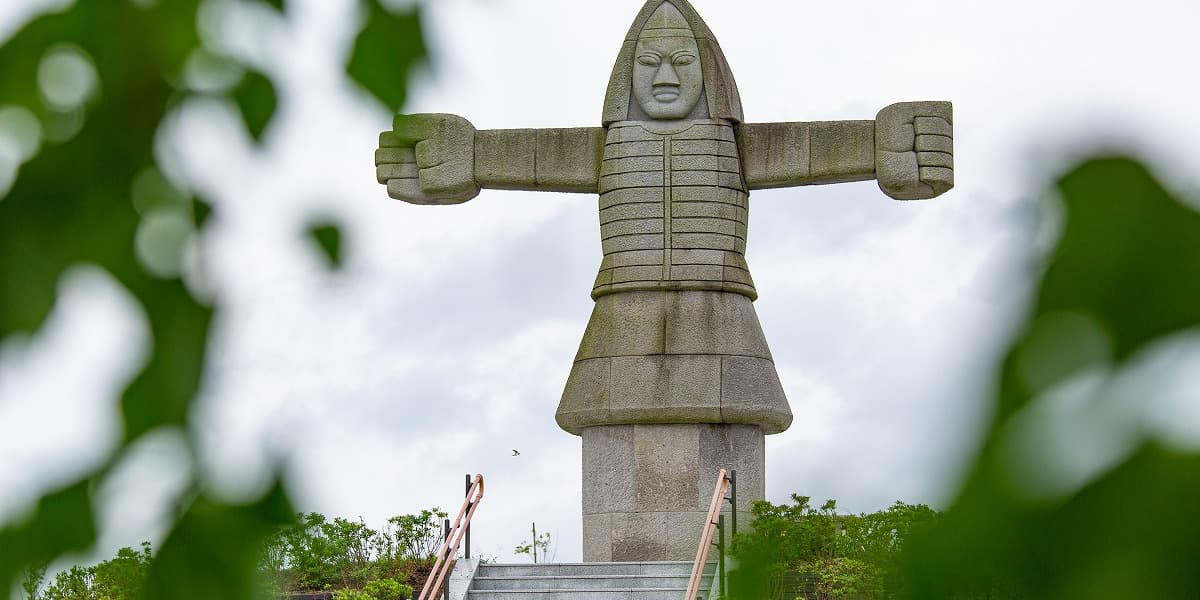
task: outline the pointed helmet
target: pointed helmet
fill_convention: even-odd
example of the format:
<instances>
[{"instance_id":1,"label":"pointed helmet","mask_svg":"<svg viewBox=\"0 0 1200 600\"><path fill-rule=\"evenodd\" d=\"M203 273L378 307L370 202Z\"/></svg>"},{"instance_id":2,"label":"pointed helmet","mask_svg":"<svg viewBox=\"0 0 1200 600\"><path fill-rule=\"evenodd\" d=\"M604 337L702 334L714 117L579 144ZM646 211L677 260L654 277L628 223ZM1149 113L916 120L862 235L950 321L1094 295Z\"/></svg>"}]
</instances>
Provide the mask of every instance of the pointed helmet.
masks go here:
<instances>
[{"instance_id":1,"label":"pointed helmet","mask_svg":"<svg viewBox=\"0 0 1200 600\"><path fill-rule=\"evenodd\" d=\"M661 30L661 24L655 24L664 4L671 4L683 17L697 43L703 72L704 88L709 118L727 120L738 124L744 120L740 97L732 72L715 36L687 0L649 0L638 15L627 35L615 65L606 96L603 119L604 126L631 118L633 67L639 39Z\"/></svg>"}]
</instances>

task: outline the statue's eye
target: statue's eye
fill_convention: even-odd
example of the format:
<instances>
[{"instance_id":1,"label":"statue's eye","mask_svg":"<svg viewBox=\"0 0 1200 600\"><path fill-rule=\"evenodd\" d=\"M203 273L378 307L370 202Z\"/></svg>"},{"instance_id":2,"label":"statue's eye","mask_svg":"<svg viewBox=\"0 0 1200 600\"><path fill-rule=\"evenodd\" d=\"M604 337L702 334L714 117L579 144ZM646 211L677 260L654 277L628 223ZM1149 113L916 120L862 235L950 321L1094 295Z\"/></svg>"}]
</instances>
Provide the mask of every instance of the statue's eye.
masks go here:
<instances>
[{"instance_id":1,"label":"statue's eye","mask_svg":"<svg viewBox=\"0 0 1200 600\"><path fill-rule=\"evenodd\" d=\"M679 66L684 66L689 65L695 62L696 58L695 56L688 54L683 54L675 57L673 63Z\"/></svg>"},{"instance_id":2,"label":"statue's eye","mask_svg":"<svg viewBox=\"0 0 1200 600\"><path fill-rule=\"evenodd\" d=\"M645 66L655 67L661 65L661 59L655 55L649 54L643 54L637 58L639 63Z\"/></svg>"}]
</instances>

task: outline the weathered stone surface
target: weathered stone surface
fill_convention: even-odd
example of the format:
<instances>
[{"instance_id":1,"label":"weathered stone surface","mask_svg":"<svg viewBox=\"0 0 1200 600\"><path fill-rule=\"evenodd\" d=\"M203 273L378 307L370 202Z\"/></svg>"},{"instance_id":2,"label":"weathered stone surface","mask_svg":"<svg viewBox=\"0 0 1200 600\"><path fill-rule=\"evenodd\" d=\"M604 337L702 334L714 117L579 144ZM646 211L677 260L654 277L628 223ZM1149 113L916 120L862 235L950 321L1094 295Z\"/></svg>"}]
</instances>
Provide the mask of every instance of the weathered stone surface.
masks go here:
<instances>
[{"instance_id":1,"label":"weathered stone surface","mask_svg":"<svg viewBox=\"0 0 1200 600\"><path fill-rule=\"evenodd\" d=\"M881 189L892 198L903 200L925 199L935 197L951 189L954 184L952 164L953 146L952 130L953 116L952 105L948 102L906 102L892 105L881 110L875 119L876 139L876 175ZM933 153L949 155L948 159Z\"/></svg>"},{"instance_id":2,"label":"weathered stone surface","mask_svg":"<svg viewBox=\"0 0 1200 600\"><path fill-rule=\"evenodd\" d=\"M569 129L540 129L537 133L536 185L530 189L539 190L586 193L596 193L598 189L598 175L603 152L605 133L604 128L573 128Z\"/></svg>"},{"instance_id":3,"label":"weathered stone surface","mask_svg":"<svg viewBox=\"0 0 1200 600\"><path fill-rule=\"evenodd\" d=\"M771 360L772 357L752 303L748 298L734 294L713 294L701 292L681 292L665 296L665 312L664 342L665 352L669 354L705 354L751 356Z\"/></svg>"},{"instance_id":4,"label":"weathered stone surface","mask_svg":"<svg viewBox=\"0 0 1200 600\"><path fill-rule=\"evenodd\" d=\"M750 522L749 508L753 502L764 498L763 469L764 452L763 433L758 427L745 425L673 424L592 427L584 430L584 476L605 469L628 471L633 477L633 508L629 507L628 487L624 479L612 486L584 486L584 560L690 560L694 557L718 472L737 470L739 527L745 528ZM722 508L728 519L732 509L727 504Z\"/></svg>"},{"instance_id":5,"label":"weathered stone surface","mask_svg":"<svg viewBox=\"0 0 1200 600\"><path fill-rule=\"evenodd\" d=\"M390 178L393 163L377 161L377 177L387 184L390 195L394 198L417 204L458 204L474 198L481 190L474 177L474 160L475 128L465 119L456 115L442 114L420 114L416 115L399 115L394 119L393 130L380 135L381 149L391 149L383 157L400 159L394 164L415 165L419 170L419 178ZM407 149L413 150L411 161ZM399 171L410 172L411 166Z\"/></svg>"},{"instance_id":6,"label":"weathered stone surface","mask_svg":"<svg viewBox=\"0 0 1200 600\"><path fill-rule=\"evenodd\" d=\"M477 131L475 135L474 158L474 178L479 186L493 189L554 191L562 192L596 193L598 186L605 131L601 128L575 128L571 129L537 130L527 129Z\"/></svg>"},{"instance_id":7,"label":"weathered stone surface","mask_svg":"<svg viewBox=\"0 0 1200 600\"><path fill-rule=\"evenodd\" d=\"M722 421L729 423L747 423L760 425L767 434L779 433L787 429L792 422L792 415L774 365L770 360L755 357L735 356L724 356L723 361L722 392Z\"/></svg>"},{"instance_id":8,"label":"weathered stone surface","mask_svg":"<svg viewBox=\"0 0 1200 600\"><path fill-rule=\"evenodd\" d=\"M486 187L493 189L521 189L536 181L537 147L537 130L520 129L518 130L486 130L477 132L475 143L475 179Z\"/></svg>"},{"instance_id":9,"label":"weathered stone surface","mask_svg":"<svg viewBox=\"0 0 1200 600\"><path fill-rule=\"evenodd\" d=\"M583 513L587 515L632 512L637 508L635 493L635 454L634 425L592 428L583 437L583 455L590 458L583 463Z\"/></svg>"},{"instance_id":10,"label":"weathered stone surface","mask_svg":"<svg viewBox=\"0 0 1200 600\"><path fill-rule=\"evenodd\" d=\"M697 486L699 481L699 429L695 427L681 427L677 425L635 425L634 429L635 487L636 509L640 511L668 512L694 510Z\"/></svg>"},{"instance_id":11,"label":"weathered stone surface","mask_svg":"<svg viewBox=\"0 0 1200 600\"><path fill-rule=\"evenodd\" d=\"M729 425L725 426L709 425L699 429L700 457L700 472L715 475L720 469L737 470L739 522L748 524L751 520L742 518L742 514L750 514L754 500L765 499L765 436L761 428L749 425ZM698 503L706 508L711 496L714 481L701 486Z\"/></svg>"},{"instance_id":12,"label":"weathered stone surface","mask_svg":"<svg viewBox=\"0 0 1200 600\"><path fill-rule=\"evenodd\" d=\"M583 561L588 562L613 562L612 514L607 513L601 514L589 514L585 512L583 516Z\"/></svg>"},{"instance_id":13,"label":"weathered stone surface","mask_svg":"<svg viewBox=\"0 0 1200 600\"><path fill-rule=\"evenodd\" d=\"M874 122L869 121L814 122L810 139L811 147L810 183L820 184L870 180L875 174L874 137L875 133Z\"/></svg>"},{"instance_id":14,"label":"weathered stone surface","mask_svg":"<svg viewBox=\"0 0 1200 600\"><path fill-rule=\"evenodd\" d=\"M664 558L668 555L669 547L667 543L667 518L670 513L662 512L633 512L611 514L612 531L611 535L612 545L612 562L632 562L674 560L684 560Z\"/></svg>"},{"instance_id":15,"label":"weathered stone surface","mask_svg":"<svg viewBox=\"0 0 1200 600\"><path fill-rule=\"evenodd\" d=\"M641 356L665 353L663 324L665 307L665 297L657 292L619 294L603 297L597 301L576 357L576 361L594 358L620 356Z\"/></svg>"},{"instance_id":16,"label":"weathered stone surface","mask_svg":"<svg viewBox=\"0 0 1200 600\"><path fill-rule=\"evenodd\" d=\"M593 291L593 298L626 291L673 289L733 291L755 298L752 279L737 273L732 280L726 279L725 255L713 255L711 262L678 261L674 253L705 250L742 255L745 250L747 209L732 125L708 120L701 120L674 128L659 128L643 122L614 123L608 132L600 181L601 238L605 257ZM623 269L608 257L639 252L637 269Z\"/></svg>"},{"instance_id":17,"label":"weathered stone surface","mask_svg":"<svg viewBox=\"0 0 1200 600\"><path fill-rule=\"evenodd\" d=\"M674 512L666 514L667 531L666 548L666 556L682 558L672 560L694 560L699 544L699 540L707 515L706 511ZM712 491L712 486L708 486L707 495L711 497Z\"/></svg>"},{"instance_id":18,"label":"weathered stone surface","mask_svg":"<svg viewBox=\"0 0 1200 600\"><path fill-rule=\"evenodd\" d=\"M555 418L563 429L578 434L587 426L644 423L736 423L758 425L771 434L784 430L792 417L751 300L742 295L707 291L653 292L640 291L604 296L598 300Z\"/></svg>"}]
</instances>

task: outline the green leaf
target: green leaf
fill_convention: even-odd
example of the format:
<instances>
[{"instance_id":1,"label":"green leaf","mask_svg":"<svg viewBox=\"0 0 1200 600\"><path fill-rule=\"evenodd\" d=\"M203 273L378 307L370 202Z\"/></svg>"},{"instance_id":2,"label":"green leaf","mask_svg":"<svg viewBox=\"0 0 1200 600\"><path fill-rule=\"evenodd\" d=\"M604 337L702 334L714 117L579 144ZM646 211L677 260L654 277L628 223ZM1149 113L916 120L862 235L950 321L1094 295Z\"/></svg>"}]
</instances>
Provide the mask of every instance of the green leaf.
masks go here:
<instances>
[{"instance_id":1,"label":"green leaf","mask_svg":"<svg viewBox=\"0 0 1200 600\"><path fill-rule=\"evenodd\" d=\"M156 298L157 302L145 306L155 340L167 340L171 344L169 352L156 352L151 355L149 363L124 392L121 403L124 420L126 441L131 442L147 432L164 425L185 425L192 401L199 389L207 346L207 336L214 310L197 302L180 280L160 281L144 276L137 287L145 290L144 294Z\"/></svg>"},{"instance_id":2,"label":"green leaf","mask_svg":"<svg viewBox=\"0 0 1200 600\"><path fill-rule=\"evenodd\" d=\"M242 116L248 131L255 140L261 142L262 136L274 115L276 110L278 101L275 86L268 77L258 71L248 71L240 84L234 89L232 94Z\"/></svg>"},{"instance_id":3,"label":"green leaf","mask_svg":"<svg viewBox=\"0 0 1200 600\"><path fill-rule=\"evenodd\" d=\"M393 111L399 111L405 102L408 79L414 68L425 59L426 47L422 36L420 14L416 9L404 14L393 14L377 0L366 0L368 16L365 26L356 39L346 72L356 81Z\"/></svg>"},{"instance_id":4,"label":"green leaf","mask_svg":"<svg viewBox=\"0 0 1200 600\"><path fill-rule=\"evenodd\" d=\"M909 598L1013 597L1026 598L1200 598L1200 580L1193 569L1200 552L1200 523L1193 517L1200 493L1200 457L1167 450L1146 439L1133 456L1064 497L1041 501L1018 488L1030 485L1027 475L1014 469L1009 431L1026 423L1013 418L1051 386L1088 367L1114 372L1130 365L1139 352L1173 335L1200 326L1200 214L1168 193L1142 165L1123 157L1090 160L1064 177L1058 187L1064 202L1066 227L1042 277L1032 315L1001 366L995 417L981 453L958 501L936 529L913 541L908 571L914 575ZM1117 391L1124 403L1152 402L1148 390ZM1081 410L1104 410L1105 394L1081 398ZM1046 461L1060 459L1051 447L1039 450ZM1112 419L1141 419L1136 411L1125 411ZM1133 432L1143 428L1138 420L1125 423Z\"/></svg>"},{"instance_id":5,"label":"green leaf","mask_svg":"<svg viewBox=\"0 0 1200 600\"><path fill-rule=\"evenodd\" d=\"M227 505L207 498L199 498L187 509L165 541L150 568L145 597L160 600L210 600L214 598L232 598L247 599L255 597L259 582L257 568L264 543L276 529L296 523L294 513L281 484L277 482L263 498L253 504L242 506Z\"/></svg>"},{"instance_id":6,"label":"green leaf","mask_svg":"<svg viewBox=\"0 0 1200 600\"><path fill-rule=\"evenodd\" d=\"M339 268L342 264L341 248L342 244L342 236L340 228L331 224L312 226L308 232L310 238L322 251L324 255L328 260L328 266L334 269Z\"/></svg>"},{"instance_id":7,"label":"green leaf","mask_svg":"<svg viewBox=\"0 0 1200 600\"><path fill-rule=\"evenodd\" d=\"M92 508L91 497L92 481L84 480L41 498L30 520L0 530L0 586L0 590L11 590L16 579L28 566L46 563L63 553L84 551L94 544L97 537L97 530Z\"/></svg>"},{"instance_id":8,"label":"green leaf","mask_svg":"<svg viewBox=\"0 0 1200 600\"><path fill-rule=\"evenodd\" d=\"M278 11L282 13L286 12L285 1L283 0L259 0L264 3L274 8Z\"/></svg>"},{"instance_id":9,"label":"green leaf","mask_svg":"<svg viewBox=\"0 0 1200 600\"><path fill-rule=\"evenodd\" d=\"M1092 315L1106 325L1114 339L1116 358L1122 361L1157 337L1200 324L1200 243L1200 215L1171 196L1142 165L1128 159L1114 158L1090 161L1063 179L1059 186L1067 210L1067 227L1039 294L1037 313L1070 309Z\"/></svg>"},{"instance_id":10,"label":"green leaf","mask_svg":"<svg viewBox=\"0 0 1200 600\"><path fill-rule=\"evenodd\" d=\"M197 231L203 230L209 221L213 212L213 208L211 204L199 198L193 199L193 216L195 227Z\"/></svg>"}]
</instances>

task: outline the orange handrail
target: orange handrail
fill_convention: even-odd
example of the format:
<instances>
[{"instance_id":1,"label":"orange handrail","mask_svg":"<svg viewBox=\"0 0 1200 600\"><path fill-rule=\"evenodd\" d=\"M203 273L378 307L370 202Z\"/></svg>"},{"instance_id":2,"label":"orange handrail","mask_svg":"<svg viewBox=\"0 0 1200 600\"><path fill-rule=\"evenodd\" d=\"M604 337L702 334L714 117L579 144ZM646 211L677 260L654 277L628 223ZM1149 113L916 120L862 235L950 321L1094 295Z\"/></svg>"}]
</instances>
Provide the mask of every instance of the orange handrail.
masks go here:
<instances>
[{"instance_id":1,"label":"orange handrail","mask_svg":"<svg viewBox=\"0 0 1200 600\"><path fill-rule=\"evenodd\" d=\"M729 487L729 480L725 469L720 469L707 516L707 521L703 529L696 557L687 590L686 600L698 600L704 571L715 530L718 524L719 515Z\"/></svg>"},{"instance_id":2,"label":"orange handrail","mask_svg":"<svg viewBox=\"0 0 1200 600\"><path fill-rule=\"evenodd\" d=\"M482 474L476 474L462 506L451 527L443 544L433 568L419 596L419 600L432 600L441 589L448 574L449 565L469 527L472 518L484 494L484 482Z\"/></svg>"}]
</instances>

